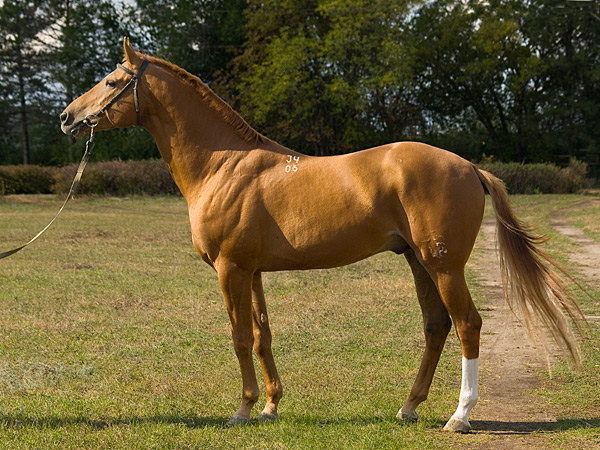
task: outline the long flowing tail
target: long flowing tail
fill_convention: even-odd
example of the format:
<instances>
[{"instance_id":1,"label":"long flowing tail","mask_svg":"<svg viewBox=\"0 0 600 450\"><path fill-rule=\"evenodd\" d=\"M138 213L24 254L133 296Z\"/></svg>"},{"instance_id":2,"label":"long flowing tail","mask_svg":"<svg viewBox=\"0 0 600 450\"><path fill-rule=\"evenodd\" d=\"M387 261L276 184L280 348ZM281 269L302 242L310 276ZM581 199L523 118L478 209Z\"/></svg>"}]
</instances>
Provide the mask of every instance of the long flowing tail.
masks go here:
<instances>
[{"instance_id":1,"label":"long flowing tail","mask_svg":"<svg viewBox=\"0 0 600 450\"><path fill-rule=\"evenodd\" d=\"M563 310L567 313L581 334L585 319L575 300L564 287L564 281L559 272L566 273L551 258L537 247L544 239L534 234L531 229L517 219L510 205L508 194L502 181L488 172L481 169L475 168L479 178L491 197L496 217L497 236L504 291L507 303L517 318L525 325L532 340L537 341L540 336L540 325L545 326L559 347L567 351L577 366L581 360L577 340ZM544 346L546 341L541 339Z\"/></svg>"}]
</instances>

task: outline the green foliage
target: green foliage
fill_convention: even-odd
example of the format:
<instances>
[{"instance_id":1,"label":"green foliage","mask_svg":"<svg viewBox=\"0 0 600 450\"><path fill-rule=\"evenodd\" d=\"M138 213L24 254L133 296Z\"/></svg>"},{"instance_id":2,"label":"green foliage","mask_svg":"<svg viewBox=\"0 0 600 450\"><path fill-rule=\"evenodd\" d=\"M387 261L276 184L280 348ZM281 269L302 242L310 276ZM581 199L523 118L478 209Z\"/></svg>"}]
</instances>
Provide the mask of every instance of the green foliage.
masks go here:
<instances>
[{"instance_id":1,"label":"green foliage","mask_svg":"<svg viewBox=\"0 0 600 450\"><path fill-rule=\"evenodd\" d=\"M300 151L320 155L343 153L373 144L403 139L419 123L420 117L410 99L408 91L410 69L402 64L406 50L403 46L401 29L397 29L408 9L406 2L373 1L357 0L352 2L328 1L313 2L272 0L260 6L252 4L248 9L247 45L244 53L232 62L239 76L238 105L242 113L267 134Z\"/></svg>"},{"instance_id":2,"label":"green foliage","mask_svg":"<svg viewBox=\"0 0 600 450\"><path fill-rule=\"evenodd\" d=\"M591 126L600 110L597 101L598 77L594 75L599 66L597 26L593 26L591 14L571 8L540 7L539 2L438 0L418 3L410 10L404 1L380 2L322 0L318 1L271 1L249 4L245 51L233 61L232 77L220 87L224 96L234 100L245 116L265 133L296 149L313 154L339 153L396 140L417 139L448 147L470 158L478 158L485 153L504 161L513 160L532 162L554 160L559 154L589 158L599 152L597 130ZM569 30L566 39L563 32L565 24ZM565 96L571 98L567 104L561 100Z\"/></svg>"},{"instance_id":3,"label":"green foliage","mask_svg":"<svg viewBox=\"0 0 600 450\"><path fill-rule=\"evenodd\" d=\"M96 82L114 69L116 63L122 59L122 48L119 44L126 31L120 23L119 13L112 1L102 0L92 3L82 0L69 0L69 1L57 3L54 13L57 24L50 34L59 42L56 46L48 49L46 56L50 63L48 69L53 81L61 84L60 95L56 100L64 106L86 91ZM103 44L112 42L110 46Z\"/></svg>"},{"instance_id":4,"label":"green foliage","mask_svg":"<svg viewBox=\"0 0 600 450\"><path fill-rule=\"evenodd\" d=\"M52 21L50 0L5 0L0 5L0 94L2 98L1 105L5 110L0 119L7 120L0 127L2 131L9 131L0 142L10 148L15 148L20 141L20 161L27 165L31 162L30 127L37 117L35 113L49 90L45 84L44 75L38 68L43 65L44 59L38 49L39 35ZM9 161L16 162L14 155Z\"/></svg>"},{"instance_id":5,"label":"green foliage","mask_svg":"<svg viewBox=\"0 0 600 450\"><path fill-rule=\"evenodd\" d=\"M559 154L593 159L589 155L600 153L598 128L590 125L599 121L598 84L600 24L585 8L563 0L521 2L512 0L495 0L488 2L453 0L438 0L427 3L414 15L410 25L417 83L418 103L431 115L433 142L453 134L469 137L458 151L475 159L485 153L503 161L513 160L535 162L556 160Z\"/></svg>"},{"instance_id":6,"label":"green foliage","mask_svg":"<svg viewBox=\"0 0 600 450\"><path fill-rule=\"evenodd\" d=\"M484 132L481 141L469 142L471 158L482 152L493 155L502 160L536 158L531 156L540 150L536 147L538 114L536 110L535 93L540 84L542 61L529 47L528 40L520 28L520 17L526 13L526 4L509 0L486 2L450 0L440 0L427 3L414 17L411 23L411 48L417 75L417 92L419 103L429 112L436 123L441 125L440 134L445 134L445 128L463 127L474 136L483 134L475 130L480 129Z\"/></svg>"},{"instance_id":7,"label":"green foliage","mask_svg":"<svg viewBox=\"0 0 600 450\"><path fill-rule=\"evenodd\" d=\"M179 191L162 159L138 160L89 163L78 188L78 194L118 196L141 195L179 195ZM587 168L586 164L573 159L567 168L561 168L549 163L527 164L497 162L489 158L484 160L478 165L503 179L509 191L514 194L521 193L575 193L587 187L586 176ZM74 164L61 168L30 166L0 166L0 195L13 194L54 193L62 195L67 194L78 166Z\"/></svg>"},{"instance_id":8,"label":"green foliage","mask_svg":"<svg viewBox=\"0 0 600 450\"><path fill-rule=\"evenodd\" d=\"M563 154L577 155L573 151L596 155L600 155L600 128L592 124L600 123L600 57L600 18L597 14L597 2L572 2L560 0L532 0L522 20L522 29L529 39L530 50L538 54L543 63L543 71L537 92L539 109L544 112L539 117L539 128L544 131L541 137L550 155Z\"/></svg>"},{"instance_id":9,"label":"green foliage","mask_svg":"<svg viewBox=\"0 0 600 450\"><path fill-rule=\"evenodd\" d=\"M137 35L135 28L139 28L143 32L137 38L147 50L176 64L210 82L216 72L225 68L232 57L232 53L243 44L243 32L245 20L243 13L246 4L244 0L136 0L135 14L139 17L139 22L130 28Z\"/></svg>"},{"instance_id":10,"label":"green foliage","mask_svg":"<svg viewBox=\"0 0 600 450\"><path fill-rule=\"evenodd\" d=\"M78 194L117 196L142 195L179 195L179 191L163 161L154 159L138 161L113 161L88 164L77 190ZM55 193L64 196L70 188L78 166L75 164L60 168L31 165L5 166L0 166L0 196L12 194L44 194Z\"/></svg>"},{"instance_id":11,"label":"green foliage","mask_svg":"<svg viewBox=\"0 0 600 450\"><path fill-rule=\"evenodd\" d=\"M166 58L201 77L263 133L297 150L318 155L341 153L399 140L420 140L452 150L472 160L488 154L500 161L543 162L575 157L590 163L591 174L598 178L600 146L600 69L600 26L592 2L493 0L372 1L362 0L172 0L124 2L100 1L6 0L0 8L0 164L18 164L26 155L30 163L64 165L77 160L73 142L61 134L56 118L66 105L110 71L121 58L121 37L128 34L139 49ZM112 132L111 146L99 144L96 158L122 160L157 157L153 141L132 131Z\"/></svg>"}]
</instances>

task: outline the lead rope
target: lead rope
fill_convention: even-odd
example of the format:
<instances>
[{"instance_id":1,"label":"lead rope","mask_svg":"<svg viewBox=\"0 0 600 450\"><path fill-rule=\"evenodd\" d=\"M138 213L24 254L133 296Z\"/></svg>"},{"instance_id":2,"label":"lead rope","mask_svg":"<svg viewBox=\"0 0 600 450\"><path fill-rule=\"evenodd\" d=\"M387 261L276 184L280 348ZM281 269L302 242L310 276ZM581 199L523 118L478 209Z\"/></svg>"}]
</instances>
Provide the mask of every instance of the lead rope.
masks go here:
<instances>
[{"instance_id":1,"label":"lead rope","mask_svg":"<svg viewBox=\"0 0 600 450\"><path fill-rule=\"evenodd\" d=\"M94 128L97 124L91 124L87 121L83 122L90 127L90 136L86 143L84 153L68 194L61 207L55 215L45 227L29 241L19 247L0 253L0 260L16 253L35 241L49 228L62 211L68 202L73 196L79 183L90 156L91 152L95 145L94 138Z\"/></svg>"}]
</instances>

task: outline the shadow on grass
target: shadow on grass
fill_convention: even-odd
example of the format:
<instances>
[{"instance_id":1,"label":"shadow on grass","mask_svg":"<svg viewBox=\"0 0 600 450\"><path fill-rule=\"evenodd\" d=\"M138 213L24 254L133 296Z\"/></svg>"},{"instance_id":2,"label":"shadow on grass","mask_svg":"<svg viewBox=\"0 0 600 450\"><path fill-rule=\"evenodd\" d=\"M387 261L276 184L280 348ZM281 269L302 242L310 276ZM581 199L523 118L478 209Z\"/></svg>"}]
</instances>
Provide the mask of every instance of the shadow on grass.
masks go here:
<instances>
[{"instance_id":1,"label":"shadow on grass","mask_svg":"<svg viewBox=\"0 0 600 450\"><path fill-rule=\"evenodd\" d=\"M583 428L600 428L600 418L589 419L575 418L569 419L561 419L553 422L547 421L521 421L517 422L497 421L490 421L474 420L470 421L472 428L474 432L487 432L497 435L527 435L536 432L555 432Z\"/></svg>"},{"instance_id":2,"label":"shadow on grass","mask_svg":"<svg viewBox=\"0 0 600 450\"><path fill-rule=\"evenodd\" d=\"M7 427L61 428L66 426L79 425L86 426L98 430L121 425L134 426L152 424L167 424L182 425L192 428L226 428L228 418L210 416L206 417L191 415L158 415L143 417L138 416L102 419L94 419L83 416L49 416L43 417L31 415L16 414L14 415L0 415L0 424ZM600 418L590 419L564 419L553 422L531 421L516 422L471 420L473 432L489 433L499 435L525 435L537 432L555 432L583 428L600 428ZM328 418L309 416L293 416L288 418L283 417L280 422L304 426L327 427L341 425L367 426L376 424L393 423L399 426L412 426L413 422L399 422L394 418L378 416L345 418ZM441 430L446 422L438 420L426 425L426 428ZM243 427L265 425L257 420L253 420ZM279 422L269 422L274 425Z\"/></svg>"},{"instance_id":3,"label":"shadow on grass","mask_svg":"<svg viewBox=\"0 0 600 450\"><path fill-rule=\"evenodd\" d=\"M102 419L94 419L83 416L49 416L43 417L17 414L15 415L0 415L0 424L10 427L59 428L72 425L82 425L97 429L102 429L114 426L128 425L133 426L147 424L179 424L184 425L190 428L219 427L225 428L228 419L220 417L204 417L189 415L160 415L144 417L126 417Z\"/></svg>"},{"instance_id":4,"label":"shadow on grass","mask_svg":"<svg viewBox=\"0 0 600 450\"><path fill-rule=\"evenodd\" d=\"M99 419L94 419L83 416L48 416L44 417L23 414L5 415L0 415L0 425L12 427L57 428L74 425L82 425L97 429L103 429L108 427L125 425L134 426L148 424L175 424L184 425L190 428L202 428L207 427L226 428L229 418L217 417L205 417L190 415L157 415L144 417L140 416ZM362 426L388 422L392 422L391 419L377 416L367 417L341 418L328 418L309 416L292 416L283 418L282 422L294 425L325 427L348 424ZM254 419L246 424L238 426L247 427L280 423L279 421L271 422L262 422Z\"/></svg>"}]
</instances>

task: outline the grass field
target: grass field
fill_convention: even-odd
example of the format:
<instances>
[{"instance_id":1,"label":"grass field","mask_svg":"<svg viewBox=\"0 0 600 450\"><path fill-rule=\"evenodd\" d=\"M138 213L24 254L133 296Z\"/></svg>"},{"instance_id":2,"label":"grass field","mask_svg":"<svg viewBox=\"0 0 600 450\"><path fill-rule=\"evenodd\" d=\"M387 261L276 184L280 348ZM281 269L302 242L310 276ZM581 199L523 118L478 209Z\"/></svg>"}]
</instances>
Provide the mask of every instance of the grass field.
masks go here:
<instances>
[{"instance_id":1,"label":"grass field","mask_svg":"<svg viewBox=\"0 0 600 450\"><path fill-rule=\"evenodd\" d=\"M274 337L273 348L285 391L280 407L281 421L224 429L225 422L238 407L242 381L230 338L228 319L214 272L200 260L192 247L185 202L179 198L76 199L47 234L30 247L0 263L0 448L387 448L449 448L484 445L490 437L484 433L457 436L440 431L456 407L460 384L460 347L455 334L451 332L427 402L419 408L420 422L400 425L394 417L414 382L423 346L420 313L408 267L403 258L386 253L341 269L266 274L265 288ZM540 391L550 405L556 405L559 423L539 436L542 443L566 448L575 435L581 443L600 443L600 324L592 321L582 370L577 375L561 363ZM59 200L49 196L0 197L0 243L2 251L25 242L42 228L58 207ZM548 247L558 258L576 250L567 240L556 235L546 226L549 213L586 199L581 196L523 196L514 198L520 214L555 238ZM576 224L598 241L598 208L577 215ZM597 302L578 294L585 312L600 314ZM254 414L262 409L263 394ZM578 269L564 259L572 271Z\"/></svg>"}]
</instances>

